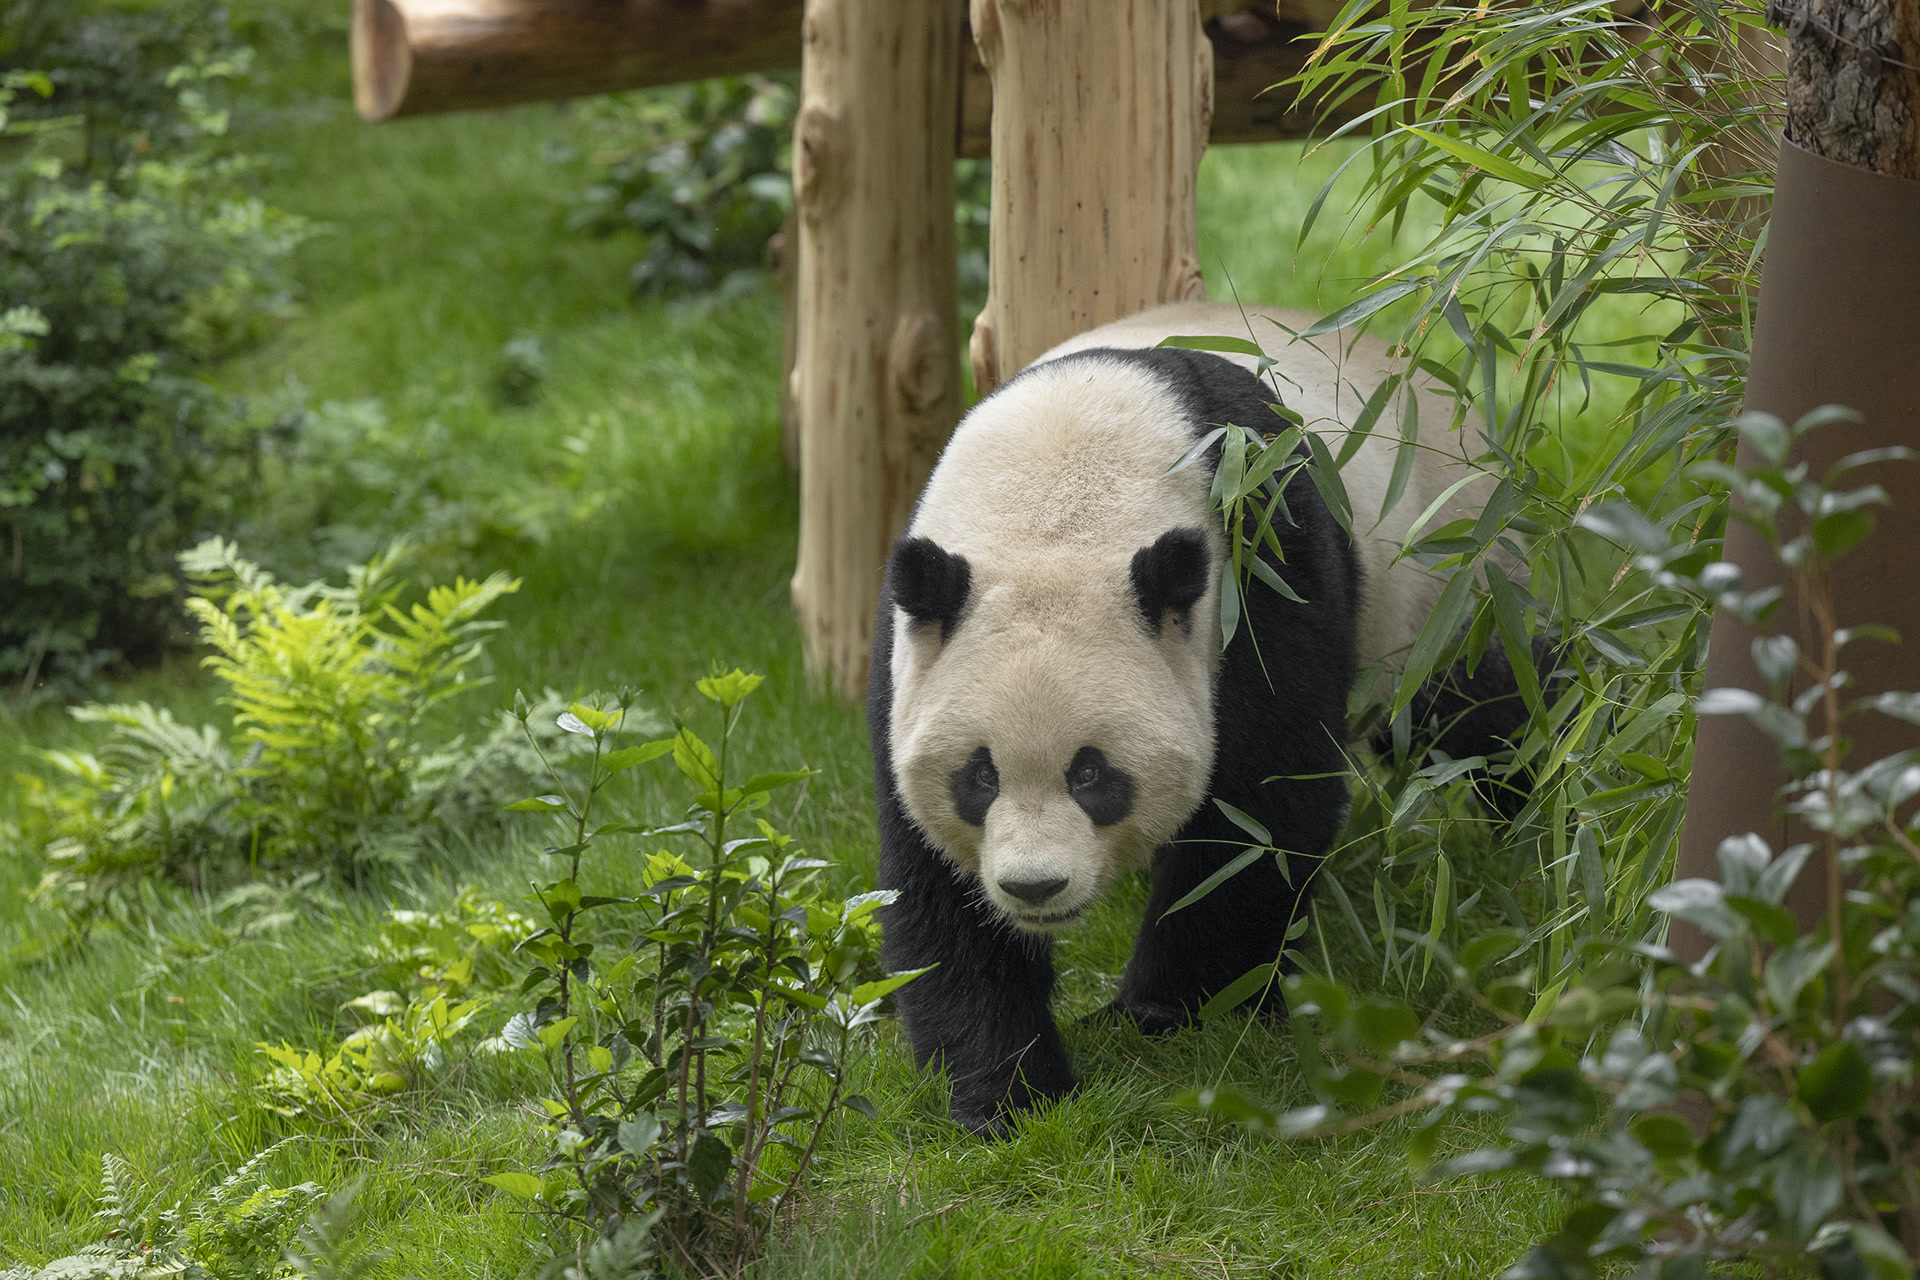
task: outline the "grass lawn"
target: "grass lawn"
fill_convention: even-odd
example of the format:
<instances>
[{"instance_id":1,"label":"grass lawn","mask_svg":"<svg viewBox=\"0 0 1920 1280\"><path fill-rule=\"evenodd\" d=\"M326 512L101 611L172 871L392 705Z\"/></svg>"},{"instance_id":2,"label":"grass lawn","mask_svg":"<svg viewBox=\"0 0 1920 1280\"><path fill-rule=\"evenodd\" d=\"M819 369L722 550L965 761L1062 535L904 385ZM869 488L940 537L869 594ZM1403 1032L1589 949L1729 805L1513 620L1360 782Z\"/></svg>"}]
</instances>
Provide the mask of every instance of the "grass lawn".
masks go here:
<instances>
[{"instance_id":1,"label":"grass lawn","mask_svg":"<svg viewBox=\"0 0 1920 1280\"><path fill-rule=\"evenodd\" d=\"M807 689L788 602L797 500L777 439L778 304L763 290L720 302L635 302L626 284L636 245L567 231L564 215L588 168L565 149L581 140L567 108L540 107L364 127L347 108L344 31L333 27L323 47L283 75L295 91L253 141L282 158L263 194L323 226L299 257L303 309L269 345L222 373L234 391L267 392L294 378L315 401L380 401L394 437L434 440L444 496L478 514L429 567L512 571L525 585L499 608L491 687L467 696L452 719L472 728L522 689L582 694L626 683L662 711L692 706L691 682L717 661L767 673L743 736L752 771L806 762L820 771L795 828L849 892L871 886L876 848L863 715ZM344 1132L305 1129L260 1106L258 1040L325 1046L356 1025L342 1005L375 985L369 951L389 907L442 908L466 885L516 904L542 861L532 830L510 828L449 846L376 892L307 903L295 923L249 936L232 915L180 892L155 894L140 925L100 932L85 950L51 960L24 960L23 945L57 926L25 905L35 860L0 855L0 1264L38 1263L97 1240L101 1155L115 1152L170 1198L213 1184L254 1153L290 1136L265 1169L276 1185L363 1179L356 1237L384 1253L375 1276L517 1276L538 1263L538 1224L477 1176L537 1160L532 1070L507 1059L472 1056L432 1096L406 1096L376 1123ZM1198 1121L1167 1107L1174 1088L1231 1080L1271 1099L1305 1101L1284 1031L1235 1019L1158 1041L1072 1020L1104 1003L1126 957L1145 886L1132 885L1062 943L1062 1017L1087 1087L1001 1144L972 1141L946 1121L943 1085L919 1076L891 1028L863 1067L881 1119L848 1118L830 1138L812 1195L792 1213L767 1265L768 1276L990 1276L1475 1277L1498 1274L1554 1217L1550 1201L1506 1183L1418 1185L1406 1171L1400 1128L1293 1146ZM1201 173L1202 242L1212 291L1329 310L1387 258L1381 245L1334 250L1329 224L1294 261L1293 231L1331 163L1279 146L1215 151ZM185 655L116 689L198 720L216 714L212 689ZM0 778L33 765L30 746L86 740L56 708L0 713ZM537 334L552 366L535 403L507 409L492 392L503 341ZM639 781L618 802L652 818L666 811L658 781ZM13 788L0 782L0 822L19 819Z\"/></svg>"}]
</instances>

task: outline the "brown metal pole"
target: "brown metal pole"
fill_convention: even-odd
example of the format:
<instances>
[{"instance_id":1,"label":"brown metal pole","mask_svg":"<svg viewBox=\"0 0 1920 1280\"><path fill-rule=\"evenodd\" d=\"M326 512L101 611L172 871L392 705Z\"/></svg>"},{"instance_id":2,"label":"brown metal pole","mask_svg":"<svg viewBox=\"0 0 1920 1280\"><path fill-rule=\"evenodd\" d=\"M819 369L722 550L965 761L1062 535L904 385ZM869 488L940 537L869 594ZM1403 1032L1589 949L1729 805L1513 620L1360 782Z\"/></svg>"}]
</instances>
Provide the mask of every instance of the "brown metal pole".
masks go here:
<instances>
[{"instance_id":1,"label":"brown metal pole","mask_svg":"<svg viewBox=\"0 0 1920 1280\"><path fill-rule=\"evenodd\" d=\"M1920 446L1920 180L1920 7L1912 0L1871 8L1859 0L1832 0L1770 13L1790 33L1787 140L1782 146L1748 384L1747 407L1791 421L1824 404L1843 404L1865 415L1862 424L1816 431L1797 455L1817 475L1846 454L1888 445ZM1920 466L1886 462L1851 474L1847 485L1880 483L1892 498L1867 542L1836 564L1832 582L1841 623L1891 625L1905 638L1901 646L1856 642L1843 653L1854 696L1920 688ZM1756 830L1780 845L1810 837L1781 817L1775 793L1787 778L1774 743L1741 716L1703 717L1696 742L1692 788L1675 871L1678 878L1718 876L1714 852L1724 837ZM1751 658L1752 633L1723 611L1714 620L1703 686L1768 690ZM1920 743L1920 729L1874 712L1851 722L1852 760L1858 765ZM1730 520L1724 556L1742 567L1750 590L1784 581L1760 535ZM1827 909L1824 881L1804 874L1789 904L1805 928ZM1806 648L1816 641L1804 604L1790 596L1781 607L1778 624ZM1697 931L1676 926L1674 946L1682 955L1701 955L1706 945Z\"/></svg>"}]
</instances>

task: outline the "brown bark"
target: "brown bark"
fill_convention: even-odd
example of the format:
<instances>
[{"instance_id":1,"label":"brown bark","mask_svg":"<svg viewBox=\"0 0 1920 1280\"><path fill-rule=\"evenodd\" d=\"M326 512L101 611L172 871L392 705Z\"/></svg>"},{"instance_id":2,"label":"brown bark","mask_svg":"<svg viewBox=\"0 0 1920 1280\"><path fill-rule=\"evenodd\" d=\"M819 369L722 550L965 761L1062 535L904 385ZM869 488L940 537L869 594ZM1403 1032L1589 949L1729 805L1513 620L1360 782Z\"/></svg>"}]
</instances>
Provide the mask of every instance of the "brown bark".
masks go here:
<instances>
[{"instance_id":1,"label":"brown bark","mask_svg":"<svg viewBox=\"0 0 1920 1280\"><path fill-rule=\"evenodd\" d=\"M1787 100L1787 138L1816 155L1873 172L1912 178L1920 175L1920 7L1910 0L1771 0L1768 19L1788 32Z\"/></svg>"},{"instance_id":2,"label":"brown bark","mask_svg":"<svg viewBox=\"0 0 1920 1280\"><path fill-rule=\"evenodd\" d=\"M1153 305L1204 296L1197 251L1195 190L1212 116L1213 56L1195 0L1104 0L1098 7L1079 0L973 0L972 29L994 84L993 149L988 303L976 322L970 346L976 387L984 394L1063 339Z\"/></svg>"},{"instance_id":3,"label":"brown bark","mask_svg":"<svg viewBox=\"0 0 1920 1280\"><path fill-rule=\"evenodd\" d=\"M350 34L356 109L368 121L462 109L561 99L797 65L803 0L399 0L354 0Z\"/></svg>"},{"instance_id":4,"label":"brown bark","mask_svg":"<svg viewBox=\"0 0 1920 1280\"><path fill-rule=\"evenodd\" d=\"M354 0L351 36L356 108L367 121L586 96L727 74L790 69L800 63L802 0L365 0ZM1318 28L1338 9L1330 0L1284 0L1278 7L1241 0L1212 0L1206 29L1214 48L1217 82L1213 142L1245 142L1305 137L1314 119L1292 92L1268 89L1300 71L1312 47L1294 38ZM991 89L988 75L971 38L959 40L960 105L955 154L984 158L990 146ZM1333 119L1346 120L1372 104L1370 99L1345 103ZM965 20L967 0L944 0L958 24Z\"/></svg>"},{"instance_id":5,"label":"brown bark","mask_svg":"<svg viewBox=\"0 0 1920 1280\"><path fill-rule=\"evenodd\" d=\"M1795 451L1816 476L1845 454L1887 445L1920 446L1920 243L1920 163L1912 140L1920 97L1910 67L1893 67L1859 36L1914 30L1916 0L1901 0L1891 18L1880 0L1831 0L1788 19L1788 144L1783 145L1751 363L1747 407L1791 421L1822 404L1843 404L1864 414L1862 425L1824 427ZM1920 554L1920 467L1885 462L1850 474L1844 487L1880 483L1893 497L1868 541L1837 563L1831 582L1840 623L1892 625L1905 638L1899 646L1857 641L1843 652L1851 699L1880 691L1920 689L1920 595L1911 586ZM1758 830L1780 847L1814 836L1780 814L1776 793L1787 779L1775 745L1742 717L1704 718L1696 741L1692 790L1675 871L1678 877L1717 877L1715 851L1724 837ZM1724 611L1714 621L1703 686L1768 691L1750 656L1752 634ZM1870 712L1848 723L1852 768L1920 743L1920 729ZM1730 520L1724 557L1744 568L1749 591L1785 580L1765 542L1745 525ZM1776 613L1776 624L1810 653L1823 641L1804 602L1790 595ZM1812 870L1802 876L1788 902L1805 928L1827 911L1827 885ZM1675 927L1674 949L1689 957L1703 953L1706 941L1690 928Z\"/></svg>"},{"instance_id":6,"label":"brown bark","mask_svg":"<svg viewBox=\"0 0 1920 1280\"><path fill-rule=\"evenodd\" d=\"M959 25L945 0L808 0L805 24L806 51L794 150L795 201L799 214L797 399L800 421L801 504L799 557L791 588L811 670L847 698L862 696L886 551L960 413L952 144L956 111Z\"/></svg>"}]
</instances>

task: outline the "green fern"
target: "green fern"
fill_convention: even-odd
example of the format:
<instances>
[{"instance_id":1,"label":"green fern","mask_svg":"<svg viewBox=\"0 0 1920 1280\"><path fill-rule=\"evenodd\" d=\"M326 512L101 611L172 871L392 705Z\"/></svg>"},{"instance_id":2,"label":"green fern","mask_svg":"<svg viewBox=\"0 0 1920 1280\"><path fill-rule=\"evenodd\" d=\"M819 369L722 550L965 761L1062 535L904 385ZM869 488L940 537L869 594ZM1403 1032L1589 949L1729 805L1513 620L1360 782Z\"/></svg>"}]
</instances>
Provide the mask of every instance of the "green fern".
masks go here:
<instances>
[{"instance_id":1,"label":"green fern","mask_svg":"<svg viewBox=\"0 0 1920 1280\"><path fill-rule=\"evenodd\" d=\"M347 585L282 583L218 537L179 557L197 592L186 604L210 653L204 661L224 685L229 728L181 725L167 712L141 703L79 707L76 718L109 727L113 736L96 752L47 752L40 757L56 772L56 784L22 778L29 807L39 815L47 868L35 896L83 925L118 905L129 882L161 872L203 883L208 876L325 870L358 880L371 865L407 861L419 850L424 828L446 814L447 802L486 760L448 767L460 742L423 742L423 722L435 705L485 683L471 674L490 634L502 625L480 615L520 584L504 574L429 588L424 600L403 608L398 574L408 555L402 542L349 571Z\"/></svg>"},{"instance_id":2,"label":"green fern","mask_svg":"<svg viewBox=\"0 0 1920 1280\"><path fill-rule=\"evenodd\" d=\"M100 1208L92 1217L105 1228L103 1240L38 1268L16 1267L0 1273L0 1280L281 1280L312 1273L301 1267L302 1254L289 1248L316 1229L327 1232L336 1251L344 1246L344 1221L334 1223L322 1188L312 1183L277 1188L261 1173L265 1165L291 1138L259 1151L226 1179L198 1196L160 1208L160 1191L146 1184L128 1162L111 1152L102 1157Z\"/></svg>"}]
</instances>

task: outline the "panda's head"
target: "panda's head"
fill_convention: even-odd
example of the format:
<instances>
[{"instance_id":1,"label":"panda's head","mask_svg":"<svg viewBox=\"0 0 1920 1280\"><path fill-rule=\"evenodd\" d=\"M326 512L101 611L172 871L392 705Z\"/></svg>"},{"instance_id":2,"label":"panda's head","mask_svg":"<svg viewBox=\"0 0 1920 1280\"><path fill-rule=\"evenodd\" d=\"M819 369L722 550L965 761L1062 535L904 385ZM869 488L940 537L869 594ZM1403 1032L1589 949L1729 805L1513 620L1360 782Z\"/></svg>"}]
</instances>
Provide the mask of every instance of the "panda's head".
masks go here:
<instances>
[{"instance_id":1,"label":"panda's head","mask_svg":"<svg viewBox=\"0 0 1920 1280\"><path fill-rule=\"evenodd\" d=\"M1191 415L1152 380L1109 369L1091 385L1080 377L1023 375L1021 394L984 401L948 448L911 531L892 551L887 586L893 605L891 742L894 771L906 809L934 846L977 881L983 899L1019 928L1048 933L1070 924L1116 877L1146 866L1204 799L1214 763L1213 680L1218 661L1217 534L1206 532L1206 474L1167 473L1193 438Z\"/></svg>"}]
</instances>

